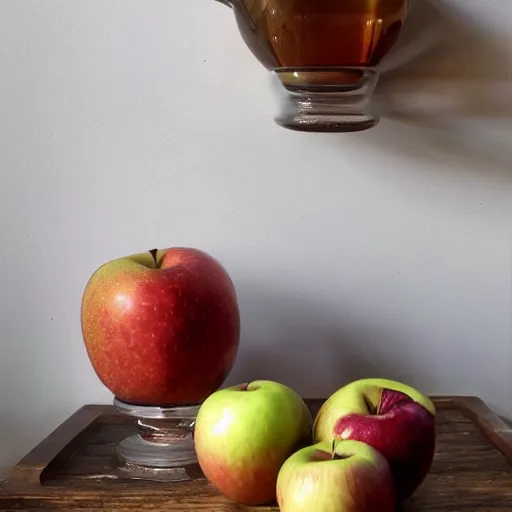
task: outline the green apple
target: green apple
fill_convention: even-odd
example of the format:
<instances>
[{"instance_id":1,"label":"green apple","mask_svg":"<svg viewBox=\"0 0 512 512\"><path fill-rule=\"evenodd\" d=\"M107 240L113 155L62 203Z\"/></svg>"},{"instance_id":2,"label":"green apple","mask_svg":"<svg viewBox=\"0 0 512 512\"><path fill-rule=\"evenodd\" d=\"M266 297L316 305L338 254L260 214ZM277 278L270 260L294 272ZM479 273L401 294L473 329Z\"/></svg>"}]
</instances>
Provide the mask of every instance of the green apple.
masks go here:
<instances>
[{"instance_id":1,"label":"green apple","mask_svg":"<svg viewBox=\"0 0 512 512\"><path fill-rule=\"evenodd\" d=\"M200 466L205 476L218 491L236 502L249 505L262 505L275 500L276 481L279 470L286 459L297 450L312 443L312 417L302 398L294 391L288 387L276 382L262 380L234 386L215 392L206 399L199 410L195 427L195 448Z\"/></svg>"},{"instance_id":2,"label":"green apple","mask_svg":"<svg viewBox=\"0 0 512 512\"><path fill-rule=\"evenodd\" d=\"M435 417L436 413L434 405L430 399L415 389L403 383L385 379L363 379L351 383L334 393L322 406L316 417L314 427L314 442L330 441L334 438L355 440L364 442L375 448L387 458L394 476L397 492L397 499L400 503L412 495L422 482L429 471L434 457L436 433Z\"/></svg>"},{"instance_id":3,"label":"green apple","mask_svg":"<svg viewBox=\"0 0 512 512\"><path fill-rule=\"evenodd\" d=\"M395 508L395 489L392 475L386 459L377 451L364 443L356 441L340 441L337 443L323 442L305 448L292 455L283 465L278 476L277 487L277 499L281 512L393 512Z\"/></svg>"}]
</instances>

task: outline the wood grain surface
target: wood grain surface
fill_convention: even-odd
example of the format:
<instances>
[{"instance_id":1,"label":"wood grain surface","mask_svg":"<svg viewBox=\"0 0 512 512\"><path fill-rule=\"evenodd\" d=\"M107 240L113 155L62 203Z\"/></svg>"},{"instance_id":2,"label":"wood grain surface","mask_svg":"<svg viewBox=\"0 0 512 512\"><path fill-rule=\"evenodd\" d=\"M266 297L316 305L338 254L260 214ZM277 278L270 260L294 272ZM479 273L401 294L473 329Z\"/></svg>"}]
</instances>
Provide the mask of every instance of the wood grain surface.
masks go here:
<instances>
[{"instance_id":1,"label":"wood grain surface","mask_svg":"<svg viewBox=\"0 0 512 512\"><path fill-rule=\"evenodd\" d=\"M197 465L186 469L192 480L173 484L151 481L126 479L116 463L115 446L123 438L136 430L133 420L117 414L111 406L88 405L78 411L14 467L6 483L0 487L0 511L29 510L46 510L78 512L91 512L148 510L157 512L194 510L198 512L277 511L277 506L247 507L236 504L219 495L204 478ZM403 512L512 512L512 430L481 401L473 397L433 397L437 408L437 448L432 470L420 488L404 505ZM317 411L323 400L306 400L314 415Z\"/></svg>"}]
</instances>

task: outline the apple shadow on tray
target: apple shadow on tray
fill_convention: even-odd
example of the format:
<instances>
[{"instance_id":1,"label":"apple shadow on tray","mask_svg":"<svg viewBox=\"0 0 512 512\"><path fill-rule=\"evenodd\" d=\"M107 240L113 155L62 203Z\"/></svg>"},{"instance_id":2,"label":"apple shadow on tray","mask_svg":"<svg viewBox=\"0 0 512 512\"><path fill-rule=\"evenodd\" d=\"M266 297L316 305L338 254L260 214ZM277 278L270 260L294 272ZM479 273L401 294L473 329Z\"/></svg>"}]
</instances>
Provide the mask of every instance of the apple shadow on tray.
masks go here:
<instances>
[{"instance_id":1,"label":"apple shadow on tray","mask_svg":"<svg viewBox=\"0 0 512 512\"><path fill-rule=\"evenodd\" d=\"M289 386L302 396L308 398L325 398L344 385L354 380L367 377L383 377L401 381L428 392L433 383L427 369L419 374L416 365L410 363L414 358L414 348L405 340L400 340L381 325L373 324L370 315L362 326L350 319L348 314L343 314L344 304L323 303L322 299L311 297L307 299L293 292L259 287L248 283L238 283L241 312L243 318L241 344L236 364L226 382L225 386L253 380L274 380Z\"/></svg>"},{"instance_id":2,"label":"apple shadow on tray","mask_svg":"<svg viewBox=\"0 0 512 512\"><path fill-rule=\"evenodd\" d=\"M512 132L512 95L510 61L511 55L508 40L487 31L448 0L415 0L411 6L411 10L398 43L381 65L381 76L374 98L374 109L383 122L372 131L362 132L366 143L381 146L388 151L408 157L443 163L455 158L466 160L469 167L481 166L509 184L512 177L512 145L510 139Z\"/></svg>"}]
</instances>

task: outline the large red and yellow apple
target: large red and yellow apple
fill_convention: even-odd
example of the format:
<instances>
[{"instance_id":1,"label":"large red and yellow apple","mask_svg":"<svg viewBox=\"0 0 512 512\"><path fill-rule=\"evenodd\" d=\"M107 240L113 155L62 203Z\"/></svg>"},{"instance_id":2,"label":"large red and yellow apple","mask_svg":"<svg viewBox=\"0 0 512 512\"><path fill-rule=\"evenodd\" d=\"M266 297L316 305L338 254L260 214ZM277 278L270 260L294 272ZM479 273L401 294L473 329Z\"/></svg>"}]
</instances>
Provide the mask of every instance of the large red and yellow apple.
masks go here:
<instances>
[{"instance_id":1,"label":"large red and yellow apple","mask_svg":"<svg viewBox=\"0 0 512 512\"><path fill-rule=\"evenodd\" d=\"M271 381L254 381L247 384L243 384L220 390L208 397L200 408L195 425L195 449L201 469L212 485L221 493L238 503L249 505L263 505L275 500L277 476L282 465L291 454L312 442L312 417L302 398L290 388L279 383Z\"/></svg>"},{"instance_id":2,"label":"large red and yellow apple","mask_svg":"<svg viewBox=\"0 0 512 512\"><path fill-rule=\"evenodd\" d=\"M277 499L281 512L395 512L395 487L389 465L384 457L370 446L358 441L343 440L336 443L323 442L305 448L292 455L284 464L279 472L277 484Z\"/></svg>"},{"instance_id":3,"label":"large red and yellow apple","mask_svg":"<svg viewBox=\"0 0 512 512\"><path fill-rule=\"evenodd\" d=\"M81 320L83 336L88 355L100 380L119 399L132 404L167 406L199 403L220 387L231 370L238 351L240 328L239 311L235 289L229 276L219 262L204 252L191 248L170 248L132 255L108 262L95 271L87 284L82 299Z\"/></svg>"},{"instance_id":4,"label":"large red and yellow apple","mask_svg":"<svg viewBox=\"0 0 512 512\"><path fill-rule=\"evenodd\" d=\"M434 455L436 438L435 414L436 410L431 400L420 392L405 384L385 379L364 379L351 383L334 393L322 406L315 420L314 427L315 442L330 441L334 438L360 441L368 444L385 456L389 463L394 476L398 502L404 501L413 494L430 470Z\"/></svg>"}]
</instances>

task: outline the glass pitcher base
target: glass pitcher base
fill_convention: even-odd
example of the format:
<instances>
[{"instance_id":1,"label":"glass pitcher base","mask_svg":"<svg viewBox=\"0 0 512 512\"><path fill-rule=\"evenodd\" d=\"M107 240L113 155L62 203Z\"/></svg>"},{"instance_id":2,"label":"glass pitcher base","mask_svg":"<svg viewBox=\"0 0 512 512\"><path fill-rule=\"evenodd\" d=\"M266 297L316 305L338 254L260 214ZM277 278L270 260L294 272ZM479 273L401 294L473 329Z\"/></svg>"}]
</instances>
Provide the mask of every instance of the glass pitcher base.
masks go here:
<instances>
[{"instance_id":1,"label":"glass pitcher base","mask_svg":"<svg viewBox=\"0 0 512 512\"><path fill-rule=\"evenodd\" d=\"M347 67L336 68L279 68L274 71L274 82L279 100L279 111L275 118L276 124L292 130L314 132L352 132L366 130L373 127L379 122L379 118L372 113L370 107L372 95L378 80L378 74L376 70L369 68Z\"/></svg>"}]
</instances>

